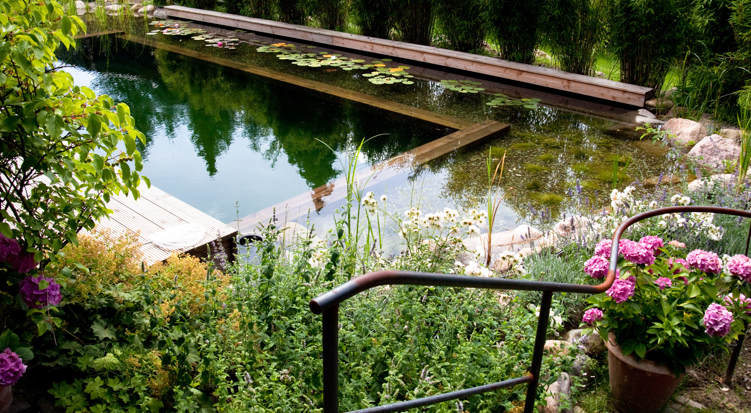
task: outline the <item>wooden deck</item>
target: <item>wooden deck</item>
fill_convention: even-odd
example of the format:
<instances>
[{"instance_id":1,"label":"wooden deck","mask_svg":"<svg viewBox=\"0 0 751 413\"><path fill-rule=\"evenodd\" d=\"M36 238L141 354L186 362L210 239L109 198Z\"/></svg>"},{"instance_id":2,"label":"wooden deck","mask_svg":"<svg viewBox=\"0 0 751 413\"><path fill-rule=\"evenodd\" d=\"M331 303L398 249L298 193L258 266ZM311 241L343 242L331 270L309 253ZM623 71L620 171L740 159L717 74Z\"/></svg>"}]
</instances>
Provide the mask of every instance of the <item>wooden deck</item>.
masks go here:
<instances>
[{"instance_id":1,"label":"wooden deck","mask_svg":"<svg viewBox=\"0 0 751 413\"><path fill-rule=\"evenodd\" d=\"M422 145L376 165L358 171L355 178L358 182L365 183L365 188L385 181L405 172L405 170L431 161L447 154L455 150L508 131L510 125L490 120L486 120ZM327 203L331 203L344 199L346 195L346 178L342 177L328 184L299 195L281 203L269 207L241 219L237 226L241 234L253 233L258 224L265 223L275 216L283 221L291 221L305 215L309 212L319 210Z\"/></svg>"},{"instance_id":2,"label":"wooden deck","mask_svg":"<svg viewBox=\"0 0 751 413\"><path fill-rule=\"evenodd\" d=\"M131 35L123 35L122 38L129 41L149 46L216 64L312 90L374 107L454 129L461 129L472 125L470 121L418 108L348 89L276 71L266 68L211 55L206 53L166 43Z\"/></svg>"},{"instance_id":3,"label":"wooden deck","mask_svg":"<svg viewBox=\"0 0 751 413\"><path fill-rule=\"evenodd\" d=\"M111 198L107 206L113 213L97 222L96 229L108 229L117 235L129 232L138 234L144 261L147 266L168 258L174 253L189 253L205 258L207 245L214 240L221 240L225 249L232 249L237 230L213 218L180 200L153 186L148 188L143 184L139 189L140 197L136 200L129 196L119 195Z\"/></svg>"},{"instance_id":4,"label":"wooden deck","mask_svg":"<svg viewBox=\"0 0 751 413\"><path fill-rule=\"evenodd\" d=\"M338 48L354 50L450 68L514 81L638 107L643 107L647 99L653 95L653 89L599 78L569 73L553 69L507 61L495 58L427 46L419 45L302 26L212 11L178 6L165 6L167 17L183 19L265 33Z\"/></svg>"}]
</instances>

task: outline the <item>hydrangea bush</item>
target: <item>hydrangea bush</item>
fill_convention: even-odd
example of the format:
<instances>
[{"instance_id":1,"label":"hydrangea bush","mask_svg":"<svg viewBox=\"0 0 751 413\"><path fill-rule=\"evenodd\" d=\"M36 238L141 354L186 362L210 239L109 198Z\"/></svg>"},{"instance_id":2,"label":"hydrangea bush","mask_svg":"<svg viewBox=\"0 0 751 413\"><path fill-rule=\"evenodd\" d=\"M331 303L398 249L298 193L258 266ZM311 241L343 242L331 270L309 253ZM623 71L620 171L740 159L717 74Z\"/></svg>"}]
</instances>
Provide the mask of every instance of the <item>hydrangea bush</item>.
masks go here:
<instances>
[{"instance_id":1,"label":"hydrangea bush","mask_svg":"<svg viewBox=\"0 0 751 413\"><path fill-rule=\"evenodd\" d=\"M744 325L751 317L751 302L743 293L751 288L748 276L751 272L748 256L738 255L728 258L726 263L714 252L696 249L685 254L685 246L680 242L665 242L657 236L646 236L638 241L621 239L618 246L619 266L614 283L605 293L589 297L590 308L584 313L582 322L597 329L605 340L611 331L625 354L630 354L666 365L678 373L712 349L736 339L743 331ZM610 253L611 240L603 240L595 247L595 256L584 263L584 270L590 277L600 279L608 272L604 266Z\"/></svg>"}]
</instances>

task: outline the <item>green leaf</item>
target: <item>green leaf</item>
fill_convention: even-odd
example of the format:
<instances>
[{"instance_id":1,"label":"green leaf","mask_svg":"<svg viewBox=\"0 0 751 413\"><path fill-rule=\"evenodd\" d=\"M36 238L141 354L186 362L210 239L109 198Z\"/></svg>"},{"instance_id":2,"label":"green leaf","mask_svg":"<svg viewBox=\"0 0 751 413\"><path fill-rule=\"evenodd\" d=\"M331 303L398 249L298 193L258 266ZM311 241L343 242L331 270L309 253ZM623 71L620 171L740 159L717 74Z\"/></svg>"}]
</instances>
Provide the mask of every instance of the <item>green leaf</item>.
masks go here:
<instances>
[{"instance_id":1,"label":"green leaf","mask_svg":"<svg viewBox=\"0 0 751 413\"><path fill-rule=\"evenodd\" d=\"M109 339L113 340L116 339L115 331L111 329L101 320L97 320L92 323L91 328L96 337L102 340Z\"/></svg>"},{"instance_id":2,"label":"green leaf","mask_svg":"<svg viewBox=\"0 0 751 413\"><path fill-rule=\"evenodd\" d=\"M646 345L643 343L639 343L634 347L634 351L637 355L640 358L644 358L646 354Z\"/></svg>"},{"instance_id":3,"label":"green leaf","mask_svg":"<svg viewBox=\"0 0 751 413\"><path fill-rule=\"evenodd\" d=\"M97 116L92 114L93 115L90 115L88 119L87 130L92 137L96 137L99 133L101 129L101 122Z\"/></svg>"},{"instance_id":4,"label":"green leaf","mask_svg":"<svg viewBox=\"0 0 751 413\"><path fill-rule=\"evenodd\" d=\"M62 24L62 30L64 34L69 35L71 34L71 30L72 26L70 18L67 16L63 16L61 24Z\"/></svg>"},{"instance_id":5,"label":"green leaf","mask_svg":"<svg viewBox=\"0 0 751 413\"><path fill-rule=\"evenodd\" d=\"M5 222L0 221L0 233L6 237L8 238L12 238L13 236L12 231L10 226Z\"/></svg>"},{"instance_id":6,"label":"green leaf","mask_svg":"<svg viewBox=\"0 0 751 413\"><path fill-rule=\"evenodd\" d=\"M689 289L688 294L689 298L694 298L700 295L701 293L701 291L699 287L694 284L689 285Z\"/></svg>"}]
</instances>

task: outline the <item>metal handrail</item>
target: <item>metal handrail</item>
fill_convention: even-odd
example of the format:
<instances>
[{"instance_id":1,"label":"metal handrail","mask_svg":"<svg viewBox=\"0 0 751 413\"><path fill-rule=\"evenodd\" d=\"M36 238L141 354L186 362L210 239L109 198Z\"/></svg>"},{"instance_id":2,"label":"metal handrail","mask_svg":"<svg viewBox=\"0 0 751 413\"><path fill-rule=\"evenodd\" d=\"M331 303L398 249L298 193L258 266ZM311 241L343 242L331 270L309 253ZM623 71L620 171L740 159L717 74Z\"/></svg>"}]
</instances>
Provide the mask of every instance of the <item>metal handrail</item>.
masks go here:
<instances>
[{"instance_id":1,"label":"metal handrail","mask_svg":"<svg viewBox=\"0 0 751 413\"><path fill-rule=\"evenodd\" d=\"M309 306L313 313L322 314L322 333L324 413L338 413L338 311L340 303L366 290L383 285L409 285L538 291L543 292L539 313L532 362L528 371L525 375L495 383L412 400L358 410L355 412L389 412L424 406L524 383L528 383L524 413L531 413L534 407L552 298L553 292L567 292L593 294L605 292L615 279L618 251L618 243L624 231L636 222L658 215L691 212L704 212L739 216L751 219L751 211L709 206L683 206L662 208L639 214L627 220L618 227L613 235L608 274L600 285L588 285L539 281L475 277L471 276L402 271L382 271L369 273L351 280L311 300ZM734 351L726 376L732 377L731 367L735 366L739 351ZM751 236L751 225L746 244L747 255ZM736 346L738 350L742 347L743 335Z\"/></svg>"}]
</instances>

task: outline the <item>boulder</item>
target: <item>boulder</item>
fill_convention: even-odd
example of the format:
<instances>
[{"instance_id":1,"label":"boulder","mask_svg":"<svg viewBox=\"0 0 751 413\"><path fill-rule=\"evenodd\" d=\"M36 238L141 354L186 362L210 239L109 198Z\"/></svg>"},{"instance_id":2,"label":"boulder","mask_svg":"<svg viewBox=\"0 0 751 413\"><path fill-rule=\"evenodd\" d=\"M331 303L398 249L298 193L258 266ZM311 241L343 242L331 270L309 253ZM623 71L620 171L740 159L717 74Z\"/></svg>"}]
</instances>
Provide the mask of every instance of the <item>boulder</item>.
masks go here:
<instances>
[{"instance_id":1,"label":"boulder","mask_svg":"<svg viewBox=\"0 0 751 413\"><path fill-rule=\"evenodd\" d=\"M575 345L589 355L594 355L602 352L606 350L605 344L600 336L596 333L584 334L584 329L574 329L567 332L564 336L564 340L569 343Z\"/></svg>"},{"instance_id":2,"label":"boulder","mask_svg":"<svg viewBox=\"0 0 751 413\"><path fill-rule=\"evenodd\" d=\"M570 343L566 341L562 340L546 340L544 346L544 350L548 351L554 355L566 355L569 353L569 349Z\"/></svg>"},{"instance_id":3,"label":"boulder","mask_svg":"<svg viewBox=\"0 0 751 413\"><path fill-rule=\"evenodd\" d=\"M146 6L139 8L137 12L140 15L148 14L152 14L155 10L157 8L153 5L146 5Z\"/></svg>"},{"instance_id":4,"label":"boulder","mask_svg":"<svg viewBox=\"0 0 751 413\"><path fill-rule=\"evenodd\" d=\"M570 409L565 408L561 408L561 400L569 400L571 391L571 381L569 375L563 372L557 381L553 383L546 389L549 394L546 398L546 405L543 410L546 413L570 412Z\"/></svg>"},{"instance_id":5,"label":"boulder","mask_svg":"<svg viewBox=\"0 0 751 413\"><path fill-rule=\"evenodd\" d=\"M531 226L525 224L519 226L513 230L493 232L491 241L492 255L495 255L506 250L512 249L524 244L530 244L542 237L542 232ZM471 236L462 240L465 248L470 251L484 256L488 240L488 233Z\"/></svg>"},{"instance_id":6,"label":"boulder","mask_svg":"<svg viewBox=\"0 0 751 413\"><path fill-rule=\"evenodd\" d=\"M723 136L727 138L730 138L735 140L738 142L740 142L742 134L740 129L736 128L722 128L718 133Z\"/></svg>"},{"instance_id":7,"label":"boulder","mask_svg":"<svg viewBox=\"0 0 751 413\"><path fill-rule=\"evenodd\" d=\"M688 190L692 192L701 192L709 190L716 186L720 188L728 188L735 184L737 178L732 174L717 174L707 177L694 180L688 184Z\"/></svg>"},{"instance_id":8,"label":"boulder","mask_svg":"<svg viewBox=\"0 0 751 413\"><path fill-rule=\"evenodd\" d=\"M646 118L655 119L657 118L655 114L648 110L643 108L637 110L638 116L640 116Z\"/></svg>"},{"instance_id":9,"label":"boulder","mask_svg":"<svg viewBox=\"0 0 751 413\"><path fill-rule=\"evenodd\" d=\"M592 373L593 369L597 364L595 360L584 353L581 353L576 356L574 361L573 361L570 373L573 376L579 377L588 375Z\"/></svg>"},{"instance_id":10,"label":"boulder","mask_svg":"<svg viewBox=\"0 0 751 413\"><path fill-rule=\"evenodd\" d=\"M165 12L167 11L162 8L159 8L155 10L153 14L153 17L159 19L167 19L168 17L167 13Z\"/></svg>"},{"instance_id":11,"label":"boulder","mask_svg":"<svg viewBox=\"0 0 751 413\"><path fill-rule=\"evenodd\" d=\"M706 128L700 123L689 119L679 118L672 118L663 125L663 130L668 132L670 142L683 146L689 146L693 143L697 142L706 135Z\"/></svg>"},{"instance_id":12,"label":"boulder","mask_svg":"<svg viewBox=\"0 0 751 413\"><path fill-rule=\"evenodd\" d=\"M723 137L717 134L713 134L704 138L695 145L688 153L688 157L694 160L700 165L717 170L725 170L726 166L728 162L733 163L737 161L740 151L740 145L733 139Z\"/></svg>"},{"instance_id":13,"label":"boulder","mask_svg":"<svg viewBox=\"0 0 751 413\"><path fill-rule=\"evenodd\" d=\"M135 13L139 12L137 11L143 6L139 3L135 3L131 5L130 10Z\"/></svg>"},{"instance_id":14,"label":"boulder","mask_svg":"<svg viewBox=\"0 0 751 413\"><path fill-rule=\"evenodd\" d=\"M104 7L106 14L111 15L116 15L120 13L124 6L121 4L109 4L111 5L107 5Z\"/></svg>"},{"instance_id":15,"label":"boulder","mask_svg":"<svg viewBox=\"0 0 751 413\"><path fill-rule=\"evenodd\" d=\"M586 234L588 226L592 222L587 217L581 216L571 216L561 220L554 225L553 230L558 236L563 237L577 236Z\"/></svg>"}]
</instances>

